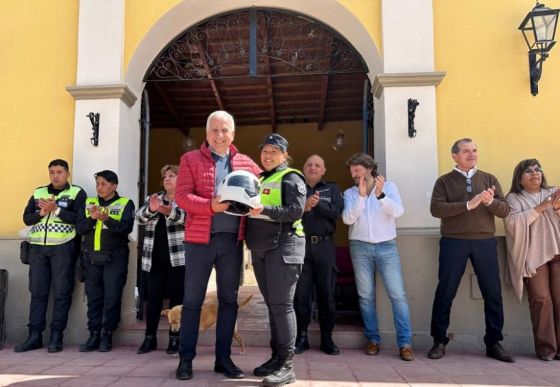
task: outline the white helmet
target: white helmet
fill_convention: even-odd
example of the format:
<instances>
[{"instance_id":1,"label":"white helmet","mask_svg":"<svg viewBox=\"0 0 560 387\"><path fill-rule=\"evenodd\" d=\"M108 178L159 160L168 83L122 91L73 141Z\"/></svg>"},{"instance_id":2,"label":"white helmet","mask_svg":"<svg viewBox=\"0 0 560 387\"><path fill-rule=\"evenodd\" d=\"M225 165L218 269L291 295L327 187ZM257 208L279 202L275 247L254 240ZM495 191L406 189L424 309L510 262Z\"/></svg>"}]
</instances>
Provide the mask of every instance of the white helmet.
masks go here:
<instances>
[{"instance_id":1,"label":"white helmet","mask_svg":"<svg viewBox=\"0 0 560 387\"><path fill-rule=\"evenodd\" d=\"M250 172L242 170L238 170L230 173L224 178L218 192L220 198L220 202L228 202L231 204L225 212L231 215L244 216L249 214L249 210L260 205L260 182L258 178Z\"/></svg>"}]
</instances>

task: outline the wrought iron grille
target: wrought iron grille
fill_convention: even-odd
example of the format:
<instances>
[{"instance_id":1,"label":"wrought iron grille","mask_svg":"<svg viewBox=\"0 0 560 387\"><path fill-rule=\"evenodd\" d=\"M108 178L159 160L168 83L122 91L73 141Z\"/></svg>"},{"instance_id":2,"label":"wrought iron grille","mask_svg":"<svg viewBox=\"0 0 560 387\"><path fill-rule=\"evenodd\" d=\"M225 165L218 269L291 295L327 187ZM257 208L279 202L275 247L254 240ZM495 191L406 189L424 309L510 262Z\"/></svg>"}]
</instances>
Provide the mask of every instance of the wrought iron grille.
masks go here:
<instances>
[{"instance_id":1,"label":"wrought iron grille","mask_svg":"<svg viewBox=\"0 0 560 387\"><path fill-rule=\"evenodd\" d=\"M368 72L363 60L343 38L320 23L303 17L283 12L267 10L244 10L239 12L216 17L188 30L173 41L156 60L148 74L146 80L178 80L231 78L252 76L263 77L292 76L296 75ZM251 56L256 57L256 62L253 69L250 60ZM252 46L256 52L250 51Z\"/></svg>"}]
</instances>

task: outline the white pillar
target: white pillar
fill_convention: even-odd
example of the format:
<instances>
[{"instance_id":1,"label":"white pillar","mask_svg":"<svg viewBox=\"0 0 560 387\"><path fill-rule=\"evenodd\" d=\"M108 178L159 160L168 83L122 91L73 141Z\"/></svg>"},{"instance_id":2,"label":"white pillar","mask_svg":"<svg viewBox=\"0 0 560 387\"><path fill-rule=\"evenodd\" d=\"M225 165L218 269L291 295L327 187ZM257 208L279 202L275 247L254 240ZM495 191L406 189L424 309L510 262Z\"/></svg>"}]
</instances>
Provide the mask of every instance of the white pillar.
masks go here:
<instances>
[{"instance_id":1,"label":"white pillar","mask_svg":"<svg viewBox=\"0 0 560 387\"><path fill-rule=\"evenodd\" d=\"M67 88L76 98L73 167L74 181L84 187L89 195L95 195L93 173L105 169L111 169L119 175L119 193L136 201L139 155L139 133L138 124L129 127L125 125L123 130L123 121L135 99L131 92L123 83L124 31L125 14L124 9L124 0L80 0L79 17L77 85ZM86 115L91 112L100 114L99 143L98 147L92 146L90 139L92 135L91 124ZM129 96L128 101L122 96Z\"/></svg>"},{"instance_id":2,"label":"white pillar","mask_svg":"<svg viewBox=\"0 0 560 387\"><path fill-rule=\"evenodd\" d=\"M80 0L79 17L77 75L77 84L68 86L67 90L76 98L75 107L73 170L73 182L82 186L89 196L96 196L94 173L106 169L115 171L119 178L118 192L122 196L130 198L137 204L137 184L139 172L139 141L140 133L138 121L134 122L131 117L139 117L140 102L136 102L136 97L123 82L124 34L125 15L124 10L125 0ZM134 295L136 262L135 243L130 243L131 253L129 261L127 284L123 293L121 326L134 321ZM87 115L91 112L100 114L99 137L98 146L93 146L90 140L92 136L92 126ZM78 326L85 326L86 312L78 313ZM134 240L137 234L133 232L129 237ZM78 302L74 302L74 309L78 308ZM85 303L80 306L85 309Z\"/></svg>"},{"instance_id":3,"label":"white pillar","mask_svg":"<svg viewBox=\"0 0 560 387\"><path fill-rule=\"evenodd\" d=\"M428 213L432 187L438 175L437 154L437 138L435 86L444 75L434 72L434 64L432 0L382 0L382 28L384 59L384 74L377 74L374 83L374 92L379 99L376 103L375 155L380 164L381 172L398 185L405 207L405 214L399 219L397 224L401 232L410 231L414 233L437 227L438 221ZM415 126L418 132L415 138L408 138L408 109L407 102L409 98L416 99L420 104L416 109Z\"/></svg>"}]
</instances>

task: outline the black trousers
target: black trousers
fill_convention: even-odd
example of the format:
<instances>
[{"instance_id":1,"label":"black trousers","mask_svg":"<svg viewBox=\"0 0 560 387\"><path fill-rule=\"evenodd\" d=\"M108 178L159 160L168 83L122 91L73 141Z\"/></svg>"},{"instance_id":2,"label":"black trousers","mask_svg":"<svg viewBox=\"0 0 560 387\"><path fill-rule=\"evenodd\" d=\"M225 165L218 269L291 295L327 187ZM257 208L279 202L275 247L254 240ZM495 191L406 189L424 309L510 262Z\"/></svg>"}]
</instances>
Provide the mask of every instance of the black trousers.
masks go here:
<instances>
[{"instance_id":1,"label":"black trousers","mask_svg":"<svg viewBox=\"0 0 560 387\"><path fill-rule=\"evenodd\" d=\"M68 314L71 304L75 280L74 276L76 263L75 248L74 240L63 244L50 246L31 245L29 253L29 289L31 298L28 329L41 333L45 330L46 324L46 316L50 289L52 283L53 295L53 307L51 325L51 331L62 331L67 327Z\"/></svg>"},{"instance_id":2,"label":"black trousers","mask_svg":"<svg viewBox=\"0 0 560 387\"><path fill-rule=\"evenodd\" d=\"M159 259L153 258L150 272L143 272L147 277L148 292L146 314L146 330L145 334L155 336L157 332L163 305L163 301L167 294L169 298L169 308L182 304L184 292L184 284L185 266L172 267L169 258L165 259Z\"/></svg>"},{"instance_id":3,"label":"black trousers","mask_svg":"<svg viewBox=\"0 0 560 387\"><path fill-rule=\"evenodd\" d=\"M294 300L294 304L297 320L297 325L299 330L307 329L311 319L313 291L315 289L318 307L318 316L322 334L331 334L335 324L336 315L335 289L337 272L336 263L336 248L333 239L324 240L318 243L313 244L308 238L306 241L306 248L305 259L301 274L298 280Z\"/></svg>"},{"instance_id":4,"label":"black trousers","mask_svg":"<svg viewBox=\"0 0 560 387\"><path fill-rule=\"evenodd\" d=\"M449 326L451 307L466 267L467 260L470 259L473 266L484 301L486 332L484 339L485 345L492 345L504 339L502 333L504 320L500 281L495 238L490 238L478 240L465 240L442 237L440 241L438 284L433 305L431 327L431 334L435 341L448 344L447 330Z\"/></svg>"},{"instance_id":5,"label":"black trousers","mask_svg":"<svg viewBox=\"0 0 560 387\"><path fill-rule=\"evenodd\" d=\"M87 257L87 252L83 258L85 261L85 287L88 309L87 313L88 321L88 329L91 331L100 331L102 327L105 331L114 331L118 326L121 316L121 305L123 289L126 283L128 266L128 257L129 255L128 250L116 250L112 252L110 262L104 265L94 265Z\"/></svg>"},{"instance_id":6,"label":"black trousers","mask_svg":"<svg viewBox=\"0 0 560 387\"><path fill-rule=\"evenodd\" d=\"M293 303L297 282L302 269L300 262L304 252L305 239L301 237L292 237L287 239L279 238L279 245L276 249L265 250L255 249L251 251L253 269L258 285L268 309L271 338L270 344L273 351L277 351L280 356L293 355L296 337L296 318Z\"/></svg>"},{"instance_id":7,"label":"black trousers","mask_svg":"<svg viewBox=\"0 0 560 387\"><path fill-rule=\"evenodd\" d=\"M208 284L213 266L216 270L217 294L219 303L216 330L215 357L219 359L230 356L233 334L237 317L238 306L237 301L240 279L240 274L242 259L242 242L238 241L238 235L231 233L217 233L212 235L209 244L186 243L185 248L186 267L184 282L184 297L181 317L180 340L179 352L181 357L193 360L196 355L196 348L199 330L201 307L204 301Z\"/></svg>"}]
</instances>

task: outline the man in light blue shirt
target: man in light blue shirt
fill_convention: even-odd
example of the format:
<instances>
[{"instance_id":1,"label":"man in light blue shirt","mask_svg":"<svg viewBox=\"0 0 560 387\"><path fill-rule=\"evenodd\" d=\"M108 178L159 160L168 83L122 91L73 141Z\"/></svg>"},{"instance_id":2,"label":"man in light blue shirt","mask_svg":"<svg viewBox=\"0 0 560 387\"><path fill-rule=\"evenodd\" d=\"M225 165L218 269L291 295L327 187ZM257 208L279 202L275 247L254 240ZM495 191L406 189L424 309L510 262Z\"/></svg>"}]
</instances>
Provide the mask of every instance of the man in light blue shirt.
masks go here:
<instances>
[{"instance_id":1,"label":"man in light blue shirt","mask_svg":"<svg viewBox=\"0 0 560 387\"><path fill-rule=\"evenodd\" d=\"M404 213L404 208L396 185L377 173L377 164L372 157L364 153L355 153L347 161L355 186L344 191L344 210L342 214L343 222L349 226L349 244L362 317L368 342L365 353L369 355L376 355L380 348L380 339L375 302L375 269L379 270L391 302L400 358L406 361L413 361L414 355L411 345L411 329L409 308L406 296L396 241L396 230L395 219Z\"/></svg>"}]
</instances>

